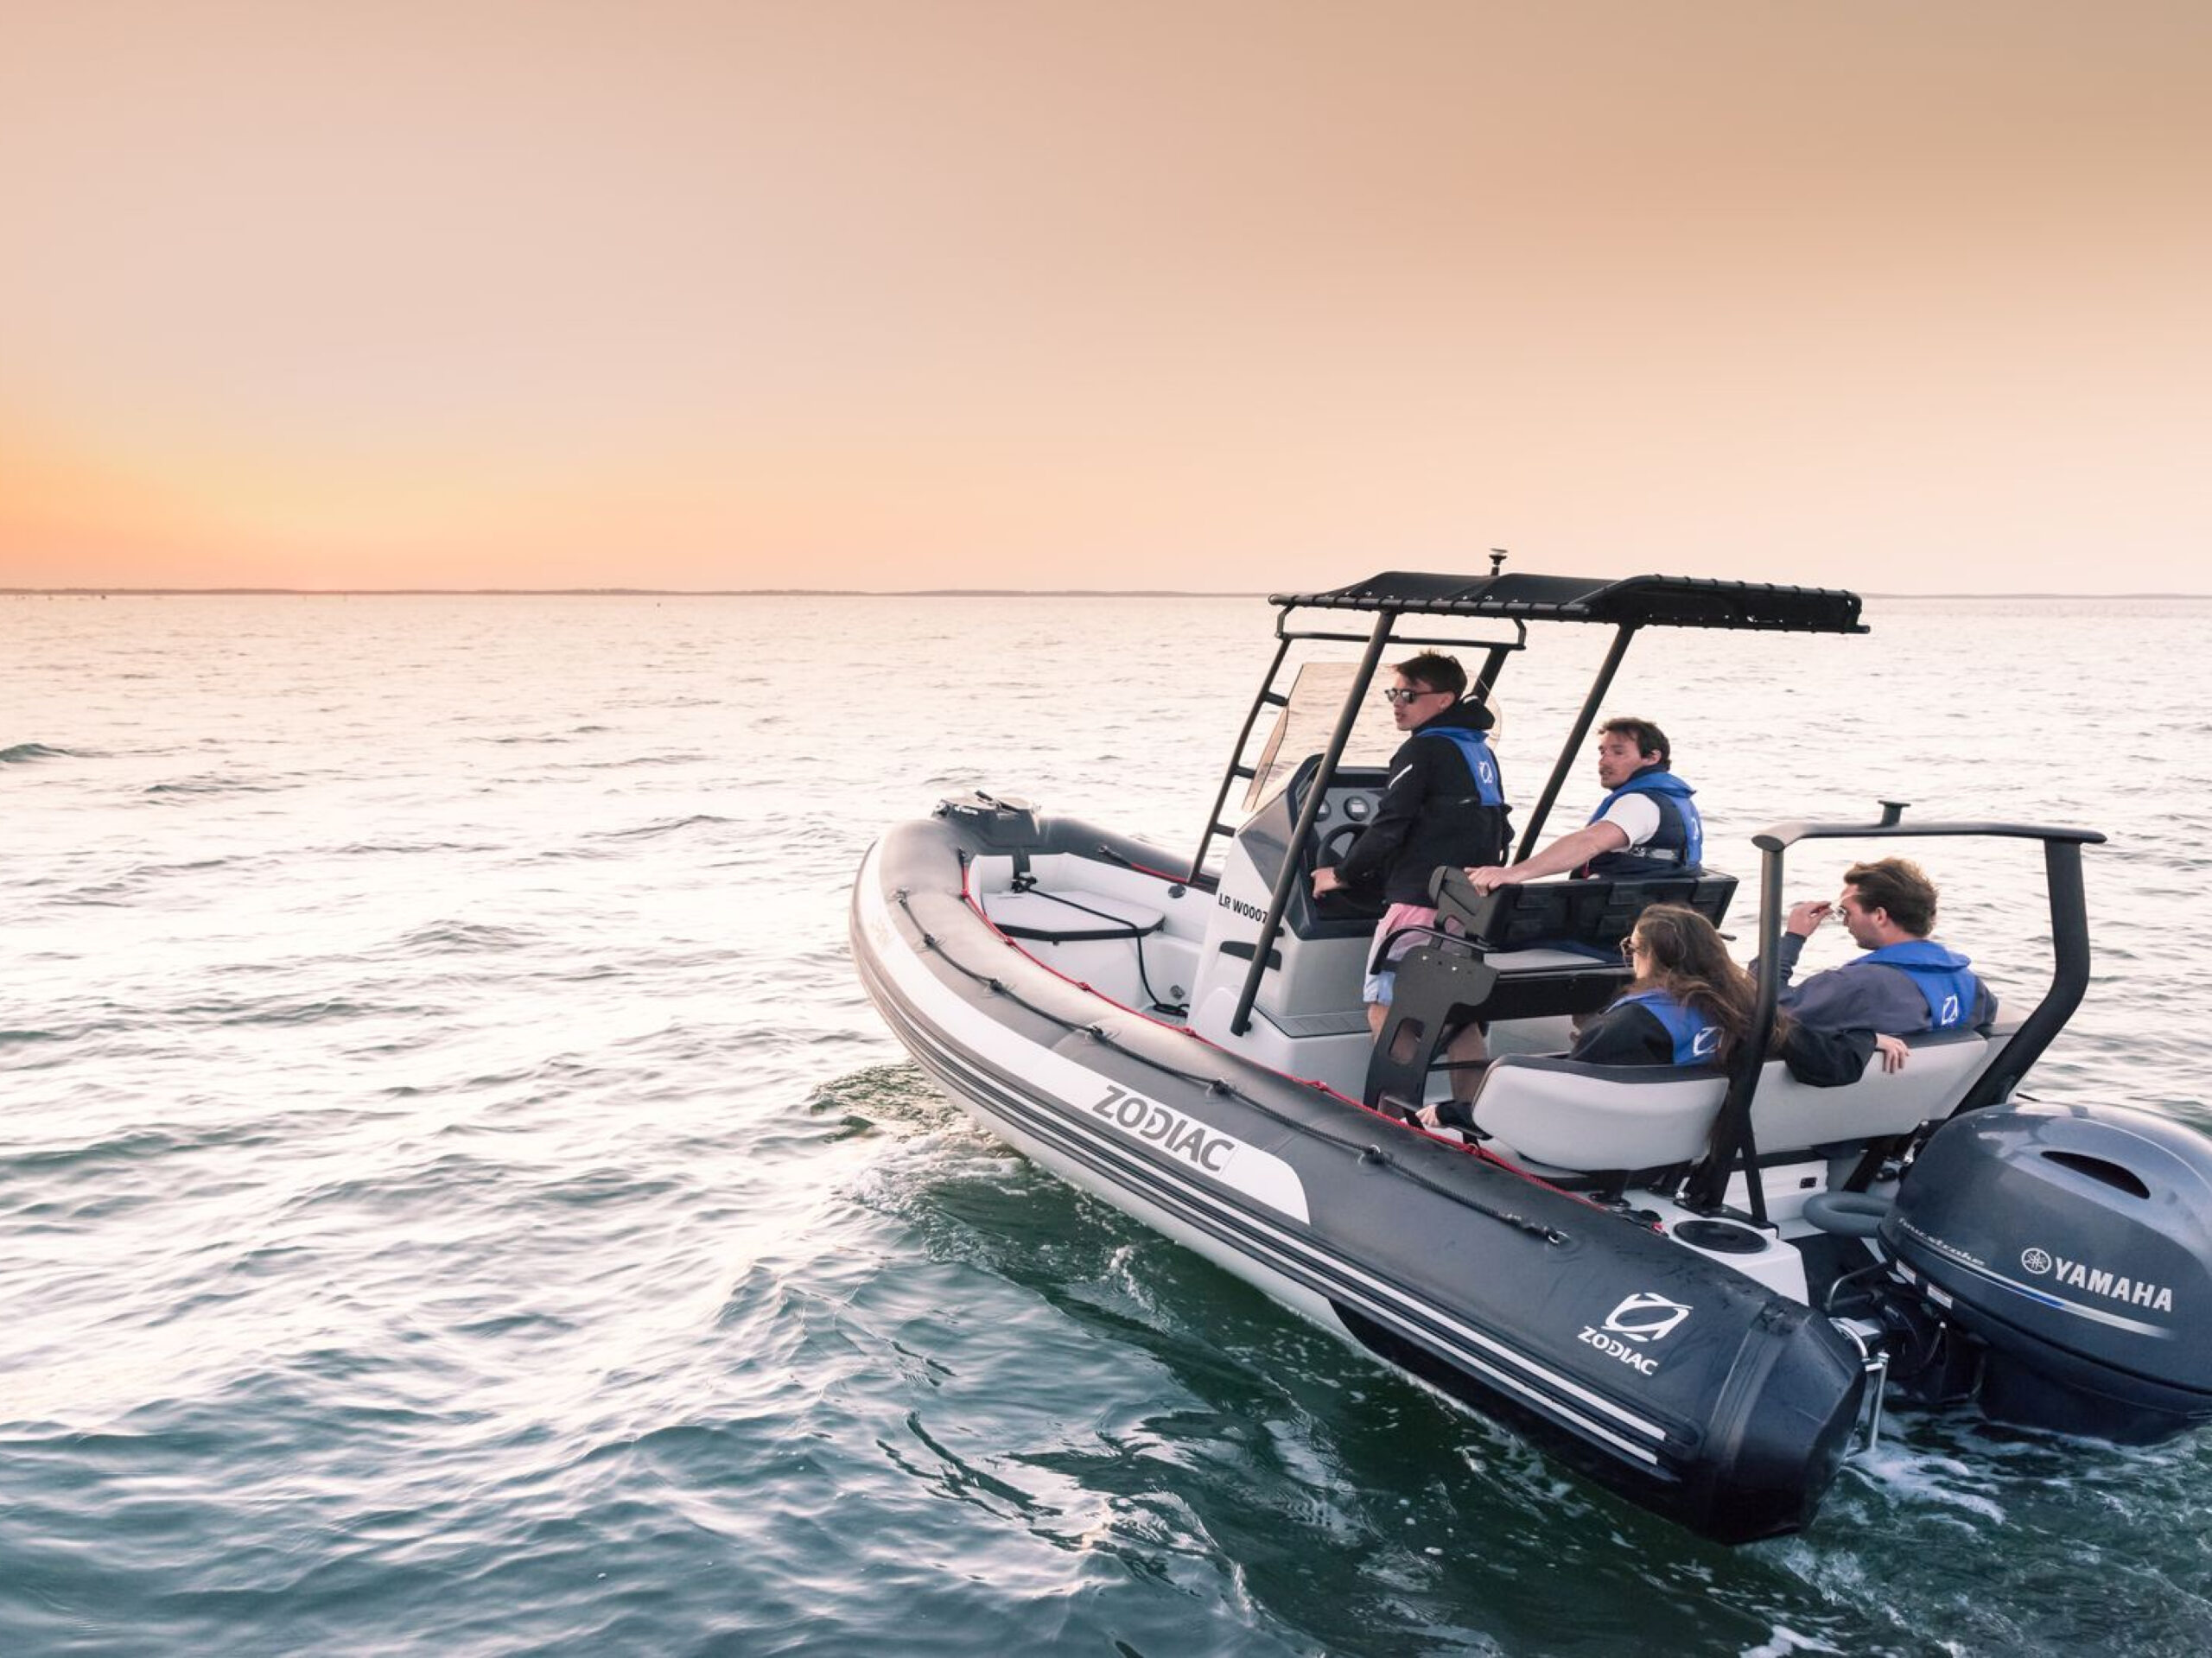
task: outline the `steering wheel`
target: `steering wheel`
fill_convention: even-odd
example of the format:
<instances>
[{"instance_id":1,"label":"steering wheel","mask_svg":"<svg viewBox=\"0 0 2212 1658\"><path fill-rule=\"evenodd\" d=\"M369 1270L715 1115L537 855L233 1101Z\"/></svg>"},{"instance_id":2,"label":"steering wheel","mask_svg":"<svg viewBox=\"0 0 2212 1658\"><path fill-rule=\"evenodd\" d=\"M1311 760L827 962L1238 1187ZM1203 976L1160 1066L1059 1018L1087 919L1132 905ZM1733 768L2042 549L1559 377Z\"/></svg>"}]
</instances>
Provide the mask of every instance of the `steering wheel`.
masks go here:
<instances>
[{"instance_id":1,"label":"steering wheel","mask_svg":"<svg viewBox=\"0 0 2212 1658\"><path fill-rule=\"evenodd\" d=\"M1313 900L1314 915L1332 922L1379 917L1383 912L1383 905L1372 895L1357 896L1341 888L1319 896ZM1315 870L1337 867L1367 825L1345 822L1329 831L1314 847L1313 862Z\"/></svg>"},{"instance_id":2,"label":"steering wheel","mask_svg":"<svg viewBox=\"0 0 2212 1658\"><path fill-rule=\"evenodd\" d=\"M1332 867L1339 863L1364 828L1363 824L1346 823L1328 832L1319 843L1313 854L1313 867L1317 869Z\"/></svg>"}]
</instances>

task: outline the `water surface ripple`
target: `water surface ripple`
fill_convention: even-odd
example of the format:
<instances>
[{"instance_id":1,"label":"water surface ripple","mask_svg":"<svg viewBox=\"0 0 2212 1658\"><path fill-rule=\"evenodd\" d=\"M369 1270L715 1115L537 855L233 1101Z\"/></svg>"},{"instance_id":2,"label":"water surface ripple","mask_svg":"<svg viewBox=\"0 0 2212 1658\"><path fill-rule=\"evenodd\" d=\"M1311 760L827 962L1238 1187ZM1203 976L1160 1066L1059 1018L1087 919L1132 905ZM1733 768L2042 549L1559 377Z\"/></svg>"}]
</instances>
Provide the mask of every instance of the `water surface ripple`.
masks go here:
<instances>
[{"instance_id":1,"label":"water surface ripple","mask_svg":"<svg viewBox=\"0 0 2212 1658\"><path fill-rule=\"evenodd\" d=\"M982 1137L907 1064L855 986L843 943L845 893L878 829L978 784L1189 848L1264 656L1268 613L1253 600L0 598L0 1651L91 1653L1211 1654L2200 1653L2212 1647L2212 1452L2201 1439L2133 1452L1910 1416L1841 1478L1810 1533L1731 1552L1700 1543L1576 1481L1503 1431L1449 1407ZM1726 865L1750 874L1749 833L1794 816L1862 816L1886 795L1924 815L2090 823L2113 836L2089 861L2098 981L2033 1091L2142 1104L2210 1123L2195 1056L2212 1003L2196 960L2212 861L2208 601L1875 601L1872 638L1645 640L1608 706L1667 726ZM1944 933L2027 1000L2045 926L2034 862L1946 844ZM1501 754L1519 799L1531 798L1601 639L1510 667Z\"/></svg>"}]
</instances>

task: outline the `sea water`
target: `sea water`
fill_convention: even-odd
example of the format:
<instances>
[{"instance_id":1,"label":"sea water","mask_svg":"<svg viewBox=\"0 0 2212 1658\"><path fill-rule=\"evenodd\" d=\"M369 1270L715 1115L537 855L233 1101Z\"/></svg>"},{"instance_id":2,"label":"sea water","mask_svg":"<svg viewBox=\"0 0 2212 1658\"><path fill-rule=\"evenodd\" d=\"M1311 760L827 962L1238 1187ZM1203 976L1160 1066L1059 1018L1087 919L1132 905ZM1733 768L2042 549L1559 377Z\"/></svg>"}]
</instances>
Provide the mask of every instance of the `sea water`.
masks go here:
<instances>
[{"instance_id":1,"label":"sea water","mask_svg":"<svg viewBox=\"0 0 2212 1658\"><path fill-rule=\"evenodd\" d=\"M880 828L977 785L1147 836L1186 858L1266 659L1272 613L1255 598L0 597L0 1653L2198 1653L2212 1647L2212 1440L2130 1451L1910 1414L1840 1476L1807 1534L1732 1551L1701 1542L1582 1483L1510 1432L1441 1401L985 1138L911 1066L856 988L844 937L849 880ZM1751 833L1795 817L1866 819L1890 797L1919 816L2088 824L2095 983L2030 1092L2150 1107L2211 1128L2202 1067L2212 863L2212 600L1870 600L1866 638L1646 634L1605 708L1659 721L1705 808L1713 861L1751 877ZM2047 979L2048 919L2032 845L1918 847L1945 891L1942 931L2023 1009ZM1605 642L1597 631L1543 630L1504 677L1500 752L1516 800L1532 801ZM1808 848L1790 896L1831 895L1847 848ZM1580 761L1554 826L1579 823L1598 792Z\"/></svg>"}]
</instances>

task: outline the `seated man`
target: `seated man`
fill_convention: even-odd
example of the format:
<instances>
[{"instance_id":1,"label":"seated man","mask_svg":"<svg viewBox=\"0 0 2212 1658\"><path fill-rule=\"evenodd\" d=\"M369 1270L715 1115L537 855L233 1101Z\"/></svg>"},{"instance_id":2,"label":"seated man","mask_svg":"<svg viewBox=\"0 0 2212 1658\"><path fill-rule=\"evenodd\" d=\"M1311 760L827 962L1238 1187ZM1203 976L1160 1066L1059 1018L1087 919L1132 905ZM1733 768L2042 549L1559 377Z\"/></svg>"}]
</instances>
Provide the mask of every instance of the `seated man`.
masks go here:
<instances>
[{"instance_id":1,"label":"seated man","mask_svg":"<svg viewBox=\"0 0 2212 1658\"><path fill-rule=\"evenodd\" d=\"M1561 837L1518 864L1466 868L1467 878L1478 893L1548 875L1567 873L1618 880L1701 873L1702 825L1691 786L1672 773L1669 743L1661 729L1648 721L1618 716L1602 724L1597 753L1599 781L1609 791L1585 826Z\"/></svg>"},{"instance_id":2,"label":"seated man","mask_svg":"<svg viewBox=\"0 0 2212 1658\"><path fill-rule=\"evenodd\" d=\"M1338 865L1313 873L1315 897L1338 891L1380 899L1389 905L1375 934L1377 950L1387 949L1388 959L1374 962L1363 989L1371 1030L1381 1033L1394 994L1396 960L1424 940L1418 930L1438 926L1427 888L1433 870L1476 856L1501 857L1510 842L1508 815L1497 761L1484 737L1495 719L1480 697L1462 700L1468 682L1462 666L1450 655L1425 651L1393 665L1394 683L1384 691L1398 729L1410 734L1390 761L1388 782L1376 812ZM1481 1032L1471 1024L1449 1045L1455 1096L1473 1087L1472 1067L1485 1057Z\"/></svg>"},{"instance_id":3,"label":"seated man","mask_svg":"<svg viewBox=\"0 0 2212 1658\"><path fill-rule=\"evenodd\" d=\"M1996 1016L1996 998L1969 969L1969 960L1929 938L1936 918L1937 889L1916 863L1894 856L1849 867L1838 901L1806 900L1791 906L1778 948L1782 1006L1806 1026L1821 1030L1865 1029L1895 1033L1986 1027ZM1839 915L1853 941L1870 953L1792 986L1790 981L1806 939L1832 914Z\"/></svg>"}]
</instances>

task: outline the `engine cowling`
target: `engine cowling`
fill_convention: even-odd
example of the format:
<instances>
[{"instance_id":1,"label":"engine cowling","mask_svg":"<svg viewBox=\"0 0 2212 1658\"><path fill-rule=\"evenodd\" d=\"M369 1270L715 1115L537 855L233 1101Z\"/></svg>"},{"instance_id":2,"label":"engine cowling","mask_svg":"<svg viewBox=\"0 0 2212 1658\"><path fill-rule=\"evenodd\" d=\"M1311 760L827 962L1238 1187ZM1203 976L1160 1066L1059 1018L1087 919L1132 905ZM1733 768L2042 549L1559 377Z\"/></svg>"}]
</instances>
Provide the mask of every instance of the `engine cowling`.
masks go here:
<instances>
[{"instance_id":1,"label":"engine cowling","mask_svg":"<svg viewBox=\"0 0 2212 1658\"><path fill-rule=\"evenodd\" d=\"M1993 1420L2133 1443L2151 1442L2212 1420L2212 1140L2163 1117L2122 1108L2024 1105L1980 1110L1943 1125L1909 1168L1880 1236L1918 1290L1949 1320L1987 1346L1980 1403Z\"/></svg>"}]
</instances>

